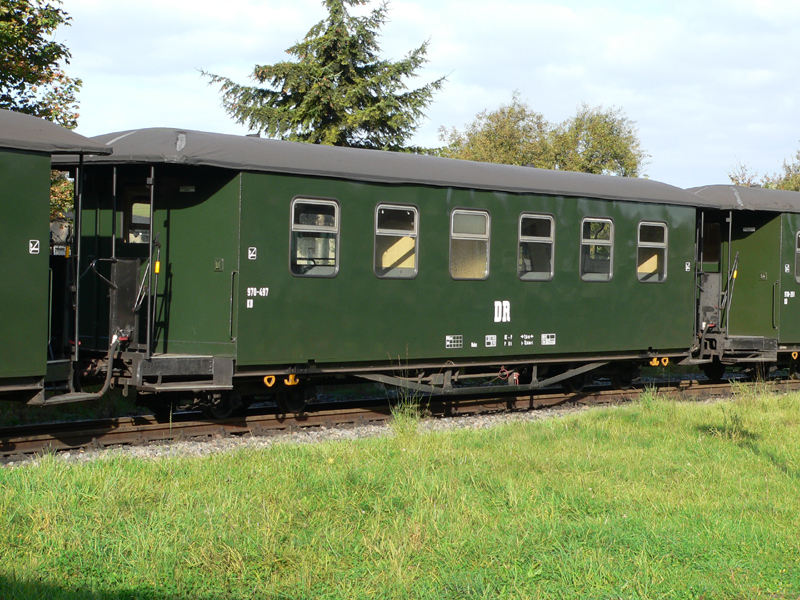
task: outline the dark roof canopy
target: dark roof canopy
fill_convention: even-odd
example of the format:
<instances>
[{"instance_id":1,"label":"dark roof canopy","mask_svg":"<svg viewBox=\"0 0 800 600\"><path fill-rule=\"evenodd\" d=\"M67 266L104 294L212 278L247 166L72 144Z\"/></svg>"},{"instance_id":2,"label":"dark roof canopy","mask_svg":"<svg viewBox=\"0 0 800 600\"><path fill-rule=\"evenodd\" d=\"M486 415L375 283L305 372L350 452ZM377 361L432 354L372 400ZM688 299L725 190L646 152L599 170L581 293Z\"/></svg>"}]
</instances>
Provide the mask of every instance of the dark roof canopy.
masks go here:
<instances>
[{"instance_id":1,"label":"dark roof canopy","mask_svg":"<svg viewBox=\"0 0 800 600\"><path fill-rule=\"evenodd\" d=\"M271 172L395 184L402 183L523 193L530 193L686 205L706 205L705 201L679 188L645 179L628 178L480 163L404 153L325 146L267 139L164 128L154 128L106 134L92 139L113 148L114 154L110 157L90 157L88 162L121 163L163 163L213 166L244 171Z\"/></svg>"},{"instance_id":2,"label":"dark roof canopy","mask_svg":"<svg viewBox=\"0 0 800 600\"><path fill-rule=\"evenodd\" d=\"M86 154L90 153L109 154L112 149L53 123L39 118L17 112L0 109L0 148L6 148L42 152L50 154Z\"/></svg>"},{"instance_id":3,"label":"dark roof canopy","mask_svg":"<svg viewBox=\"0 0 800 600\"><path fill-rule=\"evenodd\" d=\"M730 185L711 185L692 188L687 190L712 203L718 208L726 210L761 210L781 212L800 212L800 193L791 191Z\"/></svg>"}]
</instances>

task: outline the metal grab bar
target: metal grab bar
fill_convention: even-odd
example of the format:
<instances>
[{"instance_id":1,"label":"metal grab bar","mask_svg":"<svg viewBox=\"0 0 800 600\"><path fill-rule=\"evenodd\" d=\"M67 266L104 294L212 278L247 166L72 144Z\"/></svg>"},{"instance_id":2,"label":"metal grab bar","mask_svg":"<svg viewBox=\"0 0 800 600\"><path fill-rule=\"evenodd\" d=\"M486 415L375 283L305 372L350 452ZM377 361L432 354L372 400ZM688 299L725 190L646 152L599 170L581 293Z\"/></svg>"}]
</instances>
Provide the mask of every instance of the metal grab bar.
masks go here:
<instances>
[{"instance_id":1,"label":"metal grab bar","mask_svg":"<svg viewBox=\"0 0 800 600\"><path fill-rule=\"evenodd\" d=\"M99 391L94 393L84 392L72 392L65 394L54 396L44 401L44 405L58 404L67 402L86 401L100 399L110 388L113 375L113 365L116 353L120 343L118 336L114 335L108 351L108 362L107 371L103 387Z\"/></svg>"},{"instance_id":2,"label":"metal grab bar","mask_svg":"<svg viewBox=\"0 0 800 600\"><path fill-rule=\"evenodd\" d=\"M779 304L779 282L774 282L773 287L773 300L772 323L773 329L779 329L777 311Z\"/></svg>"},{"instance_id":3,"label":"metal grab bar","mask_svg":"<svg viewBox=\"0 0 800 600\"><path fill-rule=\"evenodd\" d=\"M239 272L235 270L231 274L231 284L230 307L230 320L229 318L230 337L231 341L235 341L236 337L234 335L234 311L235 307L236 285L236 276Z\"/></svg>"},{"instance_id":4,"label":"metal grab bar","mask_svg":"<svg viewBox=\"0 0 800 600\"><path fill-rule=\"evenodd\" d=\"M109 262L113 264L117 262L117 258L110 258L106 259L95 259L90 263L89 267L96 276L105 283L113 290L117 290L118 286L105 277L97 271L96 267L96 263L101 262Z\"/></svg>"}]
</instances>

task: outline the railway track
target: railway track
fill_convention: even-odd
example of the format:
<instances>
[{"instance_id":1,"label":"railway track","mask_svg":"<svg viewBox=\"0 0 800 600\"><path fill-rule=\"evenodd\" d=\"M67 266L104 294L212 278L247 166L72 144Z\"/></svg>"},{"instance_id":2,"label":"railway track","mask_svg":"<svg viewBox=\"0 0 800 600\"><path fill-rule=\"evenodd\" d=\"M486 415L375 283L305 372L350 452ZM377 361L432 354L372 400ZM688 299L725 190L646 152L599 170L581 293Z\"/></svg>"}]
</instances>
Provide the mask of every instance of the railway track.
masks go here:
<instances>
[{"instance_id":1,"label":"railway track","mask_svg":"<svg viewBox=\"0 0 800 600\"><path fill-rule=\"evenodd\" d=\"M87 450L126 445L141 445L190 440L198 441L219 436L271 436L311 428L355 427L386 422L392 418L391 408L383 401L372 400L363 402L349 402L336 408L311 411L297 415L277 414L273 408L250 411L247 415L214 421L199 418L199 413L176 413L170 421L161 421L150 415L64 423L53 423L0 428L0 463L16 462L34 454L81 449ZM561 405L567 403L586 405L611 404L629 401L643 390L642 386L624 391L595 388L576 394L548 393L522 397L497 397L498 390L492 390L494 397L461 399L457 398L430 398L422 401L423 409L433 417L456 417L506 411L520 411ZM731 393L731 384L683 380L654 384L660 393L682 398L721 396ZM781 380L775 388L788 391L800 389L800 381Z\"/></svg>"}]
</instances>

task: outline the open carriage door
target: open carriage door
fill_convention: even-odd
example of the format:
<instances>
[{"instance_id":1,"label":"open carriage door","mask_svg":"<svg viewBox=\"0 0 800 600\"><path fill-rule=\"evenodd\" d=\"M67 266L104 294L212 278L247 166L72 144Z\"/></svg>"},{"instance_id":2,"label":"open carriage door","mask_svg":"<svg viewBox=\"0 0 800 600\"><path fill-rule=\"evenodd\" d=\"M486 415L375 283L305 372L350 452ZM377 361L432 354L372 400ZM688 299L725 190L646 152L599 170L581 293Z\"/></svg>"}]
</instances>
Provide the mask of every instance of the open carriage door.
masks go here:
<instances>
[{"instance_id":1,"label":"open carriage door","mask_svg":"<svg viewBox=\"0 0 800 600\"><path fill-rule=\"evenodd\" d=\"M150 167L149 176L125 183L118 194L117 168L114 168L113 185L113 207L115 228L118 221L117 212L122 210L122 257L116 254L116 230L113 236L111 282L109 317L109 336L121 336L124 348L143 351L148 358L152 349L153 315L154 297L149 291L156 289L154 279L160 270L160 244L153 232L154 216L154 167Z\"/></svg>"},{"instance_id":2,"label":"open carriage door","mask_svg":"<svg viewBox=\"0 0 800 600\"><path fill-rule=\"evenodd\" d=\"M698 329L701 347L699 357L703 359L713 358L726 364L772 363L777 357L777 344L780 328L781 266L781 220L779 214L748 211L705 211L701 217L700 250L698 276Z\"/></svg>"},{"instance_id":3,"label":"open carriage door","mask_svg":"<svg viewBox=\"0 0 800 600\"><path fill-rule=\"evenodd\" d=\"M702 212L700 216L698 243L698 260L697 283L698 291L697 330L701 336L706 332L723 330L722 316L724 311L722 300L723 280L722 276L723 270L722 252L723 230L727 235L727 227L723 228L725 224L724 213L716 212ZM703 354L717 349L710 341L705 342L706 347L701 349Z\"/></svg>"},{"instance_id":4,"label":"open carriage door","mask_svg":"<svg viewBox=\"0 0 800 600\"><path fill-rule=\"evenodd\" d=\"M726 353L734 363L768 363L777 360L777 345L780 329L781 266L781 218L778 212L732 211L730 254L737 258L734 268L736 274L728 303Z\"/></svg>"}]
</instances>

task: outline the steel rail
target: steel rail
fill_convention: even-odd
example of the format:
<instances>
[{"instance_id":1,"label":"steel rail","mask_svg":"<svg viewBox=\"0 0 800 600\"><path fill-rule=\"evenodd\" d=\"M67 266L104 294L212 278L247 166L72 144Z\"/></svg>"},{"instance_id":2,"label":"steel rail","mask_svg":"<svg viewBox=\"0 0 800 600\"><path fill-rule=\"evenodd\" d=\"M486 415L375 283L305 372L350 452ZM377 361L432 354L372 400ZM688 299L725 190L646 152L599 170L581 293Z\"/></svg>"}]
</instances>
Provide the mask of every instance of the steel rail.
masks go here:
<instances>
[{"instance_id":1,"label":"steel rail","mask_svg":"<svg viewBox=\"0 0 800 600\"><path fill-rule=\"evenodd\" d=\"M171 441L207 439L216 436L256 436L279 435L308 428L352 427L385 422L392 419L392 410L387 401L371 400L359 402L349 401L344 408L327 408L321 403L319 411L288 415L276 413L274 407L250 414L215 421L197 420L198 413L176 413L171 421L160 421L150 415L75 422L29 425L0 428L0 462L9 463L33 454L80 449L99 449L112 446L152 444ZM635 388L621 391L596 388L578 393L551 393L520 396L497 397L500 390L492 390L492 396L485 398L432 397L420 399L420 404L426 415L437 417L464 416L506 411L524 411L566 404L593 405L623 403L633 399L646 389L642 384ZM712 383L682 380L655 384L661 397L684 398L720 396L732 393L730 383ZM783 380L772 384L776 391L800 390L800 381Z\"/></svg>"}]
</instances>

